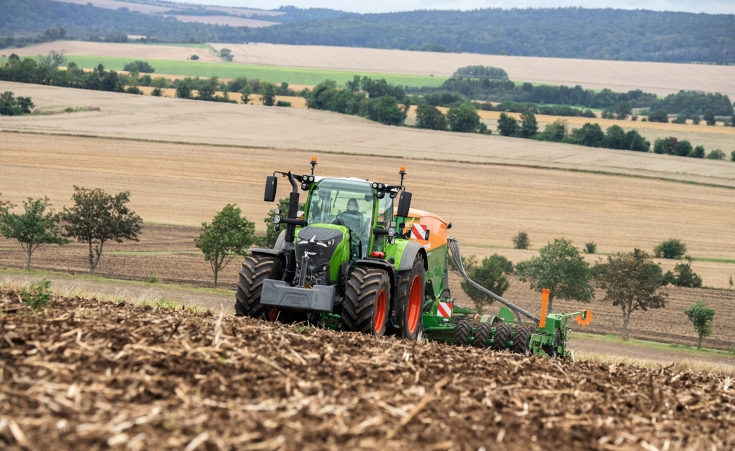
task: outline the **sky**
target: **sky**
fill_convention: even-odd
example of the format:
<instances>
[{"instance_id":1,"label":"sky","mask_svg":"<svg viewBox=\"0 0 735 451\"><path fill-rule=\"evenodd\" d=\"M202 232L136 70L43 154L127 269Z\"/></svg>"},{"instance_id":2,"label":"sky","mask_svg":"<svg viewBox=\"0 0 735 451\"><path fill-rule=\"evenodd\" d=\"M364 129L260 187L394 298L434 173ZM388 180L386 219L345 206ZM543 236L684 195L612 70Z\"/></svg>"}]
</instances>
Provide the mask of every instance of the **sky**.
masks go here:
<instances>
[{"instance_id":1,"label":"sky","mask_svg":"<svg viewBox=\"0 0 735 451\"><path fill-rule=\"evenodd\" d=\"M702 0L698 1L690 0L516 0L512 2L492 0L375 0L368 1L362 0L283 0L282 2L270 0L186 0L187 3L193 3L228 6L248 7L262 9L275 9L282 5L292 5L300 8L319 7L359 13L370 13L406 11L421 9L441 9L468 10L480 8L499 7L528 7L533 8L578 6L588 8L647 9L659 11L677 11L697 13L720 14L735 14L735 0Z\"/></svg>"}]
</instances>

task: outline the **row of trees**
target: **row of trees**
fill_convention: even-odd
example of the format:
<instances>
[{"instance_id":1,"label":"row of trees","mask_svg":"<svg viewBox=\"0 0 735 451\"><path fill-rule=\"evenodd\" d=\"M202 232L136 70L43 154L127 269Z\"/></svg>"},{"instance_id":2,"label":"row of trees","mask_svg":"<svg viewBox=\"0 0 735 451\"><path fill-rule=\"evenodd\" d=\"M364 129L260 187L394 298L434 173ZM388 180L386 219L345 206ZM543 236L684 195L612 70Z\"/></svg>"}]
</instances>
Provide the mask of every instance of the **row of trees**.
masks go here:
<instances>
[{"instance_id":1,"label":"row of trees","mask_svg":"<svg viewBox=\"0 0 735 451\"><path fill-rule=\"evenodd\" d=\"M75 240L88 245L88 260L90 273L93 274L99 263L105 244L112 241L120 243L126 240L137 241L143 220L129 208L129 192L122 192L116 195L110 195L100 189L87 189L74 186L73 203L71 207L64 207L61 212L55 212L48 198L36 199L30 198L23 202L23 212L17 213L10 211L17 206L0 200L0 235L6 238L18 241L27 256L26 268L30 270L33 254L39 247L50 244L63 245Z\"/></svg>"},{"instance_id":2,"label":"row of trees","mask_svg":"<svg viewBox=\"0 0 735 451\"><path fill-rule=\"evenodd\" d=\"M578 249L568 240L559 237L539 250L539 255L515 265L506 258L496 254L479 261L473 256L463 261L469 276L480 285L501 296L510 286L508 275L515 274L521 282L529 283L531 289L540 293L544 288L549 289L548 312L552 311L554 298L589 303L595 296L594 282L606 293L602 301L621 307L623 318L621 337L627 338L632 312L664 308L668 294L660 289L667 284L670 272L664 275L660 266L653 261L651 256L644 251L636 249L629 253L620 253L608 256L607 262L591 265L586 262ZM699 334L699 347L703 336L709 335L714 311L708 312L705 304L699 301L686 312ZM464 281L461 286L480 312L495 300Z\"/></svg>"},{"instance_id":3,"label":"row of trees","mask_svg":"<svg viewBox=\"0 0 735 451\"><path fill-rule=\"evenodd\" d=\"M366 84L364 80L356 76L354 81L359 81L359 85L355 86L348 83L348 89L337 88L336 82L329 80L319 83L313 90L307 98L307 107L313 109L328 110L345 114L356 115L388 125L402 125L406 119L410 103L404 92L401 99L390 94L401 95L402 89L389 84L382 79L375 83L371 80ZM402 106L398 101L404 100Z\"/></svg>"},{"instance_id":4,"label":"row of trees","mask_svg":"<svg viewBox=\"0 0 735 451\"><path fill-rule=\"evenodd\" d=\"M649 112L664 113L664 121L668 121L668 114L683 114L689 118L701 115L732 116L735 111L728 96L717 93L706 93L698 91L682 91L659 100L657 95L639 90L632 90L624 93L615 92L609 89L598 91L583 88L578 85L574 87L545 85L534 85L530 83L517 84L509 80L494 80L490 78L478 78L459 77L446 80L441 87L406 88L408 93L447 99L459 96L466 99L488 101L533 104L537 107L544 105L554 106L563 105L601 109L605 109L605 116L615 116L620 119L625 119L631 115L633 108L644 108ZM435 106L449 106L446 102L442 104L434 103ZM659 117L654 115L654 121ZM499 111L513 111L507 109Z\"/></svg>"}]
</instances>

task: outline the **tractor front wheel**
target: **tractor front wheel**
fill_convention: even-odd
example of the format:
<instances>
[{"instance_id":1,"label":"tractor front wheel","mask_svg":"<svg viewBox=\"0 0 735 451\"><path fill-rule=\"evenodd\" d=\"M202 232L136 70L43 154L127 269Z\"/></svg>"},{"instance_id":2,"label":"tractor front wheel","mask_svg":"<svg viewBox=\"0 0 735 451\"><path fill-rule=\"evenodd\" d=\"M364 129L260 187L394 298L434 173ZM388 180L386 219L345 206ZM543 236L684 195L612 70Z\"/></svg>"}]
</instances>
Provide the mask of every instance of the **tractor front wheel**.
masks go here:
<instances>
[{"instance_id":1,"label":"tractor front wheel","mask_svg":"<svg viewBox=\"0 0 735 451\"><path fill-rule=\"evenodd\" d=\"M278 309L270 307L266 308L260 303L263 281L267 279L273 279L280 280L283 274L283 270L279 259L275 257L254 254L246 256L241 269L237 286L235 309L237 316L248 316L256 318L264 318L270 320L275 320L278 316Z\"/></svg>"},{"instance_id":2,"label":"tractor front wheel","mask_svg":"<svg viewBox=\"0 0 735 451\"><path fill-rule=\"evenodd\" d=\"M343 311L341 316L342 328L346 331L356 331L368 334L380 336L385 334L388 316L390 292L390 282L386 272L378 269L358 267L352 271L345 288L345 297L343 303Z\"/></svg>"},{"instance_id":3,"label":"tractor front wheel","mask_svg":"<svg viewBox=\"0 0 735 451\"><path fill-rule=\"evenodd\" d=\"M420 341L423 329L422 313L424 298L425 270L422 256L417 256L413 263L411 271L401 276L398 293L398 297L395 308L395 312L398 325L397 335L400 337L415 341Z\"/></svg>"}]
</instances>

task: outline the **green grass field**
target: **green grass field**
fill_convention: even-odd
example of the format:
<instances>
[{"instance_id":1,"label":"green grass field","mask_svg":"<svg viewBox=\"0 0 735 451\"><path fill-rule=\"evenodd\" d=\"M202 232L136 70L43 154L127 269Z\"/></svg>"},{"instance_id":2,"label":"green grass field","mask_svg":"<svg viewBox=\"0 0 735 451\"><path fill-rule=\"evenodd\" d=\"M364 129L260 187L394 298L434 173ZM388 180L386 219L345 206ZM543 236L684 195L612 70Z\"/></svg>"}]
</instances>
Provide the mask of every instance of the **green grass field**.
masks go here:
<instances>
[{"instance_id":1,"label":"green grass field","mask_svg":"<svg viewBox=\"0 0 735 451\"><path fill-rule=\"evenodd\" d=\"M155 68L155 74L188 76L193 77L217 77L229 79L239 77L245 77L278 83L285 82L292 84L313 86L327 79L332 79L342 86L355 75L366 76L373 78L383 78L390 83L405 86L417 87L426 86L440 86L447 78L441 77L372 73L358 73L352 72L251 65L228 63L215 63L192 61L180 61L144 59ZM103 64L106 69L122 70L125 64L132 62L132 58L93 56L67 55L68 61L76 63L81 68L95 68L99 64Z\"/></svg>"}]
</instances>

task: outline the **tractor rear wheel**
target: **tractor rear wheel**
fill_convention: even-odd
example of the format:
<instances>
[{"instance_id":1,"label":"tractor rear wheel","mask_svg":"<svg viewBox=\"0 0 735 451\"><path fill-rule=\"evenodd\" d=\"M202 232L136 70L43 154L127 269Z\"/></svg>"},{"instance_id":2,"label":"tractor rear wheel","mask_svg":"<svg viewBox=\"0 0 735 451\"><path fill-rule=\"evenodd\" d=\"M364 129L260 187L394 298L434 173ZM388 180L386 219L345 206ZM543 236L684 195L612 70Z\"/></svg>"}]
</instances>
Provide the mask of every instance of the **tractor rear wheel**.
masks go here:
<instances>
[{"instance_id":1,"label":"tractor rear wheel","mask_svg":"<svg viewBox=\"0 0 735 451\"><path fill-rule=\"evenodd\" d=\"M343 311L341 316L342 328L346 331L356 331L368 334L380 336L385 334L389 309L390 283L387 273L381 270L372 268L357 267L351 273L345 288L345 297L343 303Z\"/></svg>"},{"instance_id":2,"label":"tractor rear wheel","mask_svg":"<svg viewBox=\"0 0 735 451\"><path fill-rule=\"evenodd\" d=\"M458 322L455 330L453 343L458 346L469 346L469 337L471 333L472 329L473 323L472 319L465 319Z\"/></svg>"},{"instance_id":3,"label":"tractor rear wheel","mask_svg":"<svg viewBox=\"0 0 735 451\"><path fill-rule=\"evenodd\" d=\"M531 335L531 330L526 327L522 326L516 326L514 329L514 333L515 333L511 350L512 352L521 354L525 355L529 355L530 351L528 346L530 341Z\"/></svg>"},{"instance_id":4,"label":"tractor rear wheel","mask_svg":"<svg viewBox=\"0 0 735 451\"><path fill-rule=\"evenodd\" d=\"M492 343L491 348L495 351L504 351L507 347L507 342L509 341L511 333L511 329L510 325L503 323L498 323L496 327L493 344Z\"/></svg>"},{"instance_id":5,"label":"tractor rear wheel","mask_svg":"<svg viewBox=\"0 0 735 451\"><path fill-rule=\"evenodd\" d=\"M423 257L417 256L414 261L411 270L406 274L401 276L398 291L398 298L395 307L395 312L398 325L397 336L415 341L421 341L423 328L422 313L424 298L425 271Z\"/></svg>"},{"instance_id":6,"label":"tractor rear wheel","mask_svg":"<svg viewBox=\"0 0 735 451\"><path fill-rule=\"evenodd\" d=\"M489 322L485 322L478 325L475 332L473 346L483 349L489 347L488 342L492 334L492 326Z\"/></svg>"},{"instance_id":7,"label":"tractor rear wheel","mask_svg":"<svg viewBox=\"0 0 735 451\"><path fill-rule=\"evenodd\" d=\"M260 303L263 281L267 279L273 279L280 280L283 274L283 270L279 259L275 257L254 254L246 256L241 269L237 286L235 309L237 316L248 316L256 318L264 318L270 320L274 320L278 317L279 309L272 307L267 308Z\"/></svg>"}]
</instances>

